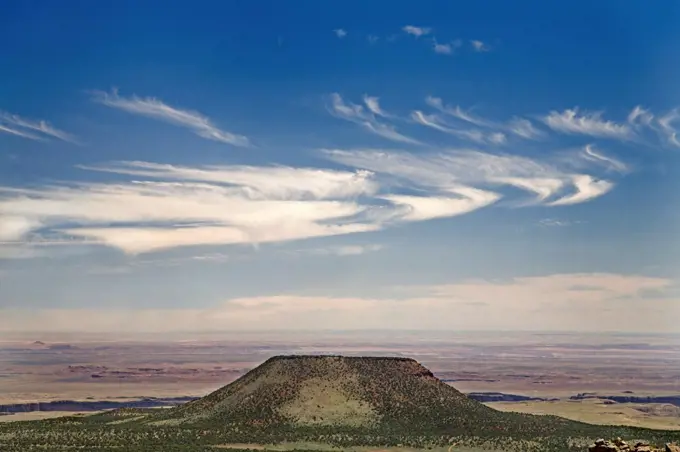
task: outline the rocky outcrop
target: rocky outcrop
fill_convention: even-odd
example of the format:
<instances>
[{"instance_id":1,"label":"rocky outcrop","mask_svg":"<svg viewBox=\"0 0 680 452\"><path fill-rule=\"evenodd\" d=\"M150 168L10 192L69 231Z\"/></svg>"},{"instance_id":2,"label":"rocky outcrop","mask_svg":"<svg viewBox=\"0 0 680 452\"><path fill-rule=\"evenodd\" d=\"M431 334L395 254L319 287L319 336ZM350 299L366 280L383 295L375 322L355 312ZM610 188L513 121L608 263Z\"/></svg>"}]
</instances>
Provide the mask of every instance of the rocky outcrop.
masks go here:
<instances>
[{"instance_id":1,"label":"rocky outcrop","mask_svg":"<svg viewBox=\"0 0 680 452\"><path fill-rule=\"evenodd\" d=\"M623 450L629 450L626 443L618 438L616 442L606 441L603 439L599 439L592 445L588 449L589 452L617 452L621 451L623 447L627 447Z\"/></svg>"},{"instance_id":2,"label":"rocky outcrop","mask_svg":"<svg viewBox=\"0 0 680 452\"><path fill-rule=\"evenodd\" d=\"M606 441L603 439L599 439L587 449L590 452L680 452L680 447L673 444L666 444L664 448L660 449L643 442L638 442L634 445L630 445L625 441L620 438L616 438L614 441Z\"/></svg>"}]
</instances>

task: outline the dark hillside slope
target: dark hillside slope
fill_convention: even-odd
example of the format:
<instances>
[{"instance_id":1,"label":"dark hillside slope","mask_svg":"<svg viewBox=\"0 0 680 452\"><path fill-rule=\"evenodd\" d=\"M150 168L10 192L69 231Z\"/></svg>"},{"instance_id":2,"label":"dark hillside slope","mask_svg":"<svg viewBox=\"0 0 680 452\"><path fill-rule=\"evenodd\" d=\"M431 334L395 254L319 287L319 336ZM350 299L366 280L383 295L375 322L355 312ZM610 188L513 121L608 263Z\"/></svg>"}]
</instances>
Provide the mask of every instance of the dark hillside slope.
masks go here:
<instances>
[{"instance_id":1,"label":"dark hillside slope","mask_svg":"<svg viewBox=\"0 0 680 452\"><path fill-rule=\"evenodd\" d=\"M590 426L550 416L536 416L499 412L469 398L454 388L440 381L426 368L413 359L401 358L321 356L278 356L270 359L234 382L200 399L166 411L158 424L208 425L212 427L234 425L262 428L314 428L325 431L356 429L383 432L450 434L470 434L476 432L496 432L500 435L517 434L537 434L543 436L560 429Z\"/></svg>"}]
</instances>

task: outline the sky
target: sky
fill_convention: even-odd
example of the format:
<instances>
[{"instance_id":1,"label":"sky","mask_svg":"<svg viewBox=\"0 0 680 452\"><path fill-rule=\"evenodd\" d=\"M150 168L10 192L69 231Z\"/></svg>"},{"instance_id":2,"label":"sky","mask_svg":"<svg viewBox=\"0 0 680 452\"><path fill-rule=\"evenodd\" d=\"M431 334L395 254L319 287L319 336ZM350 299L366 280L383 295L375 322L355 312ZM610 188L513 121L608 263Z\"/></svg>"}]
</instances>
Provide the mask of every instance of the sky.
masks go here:
<instances>
[{"instance_id":1,"label":"sky","mask_svg":"<svg viewBox=\"0 0 680 452\"><path fill-rule=\"evenodd\" d=\"M0 77L0 331L145 332L348 329L615 331L676 333L680 302L679 242L680 107L680 4L673 1L588 2L498 1L365 2L353 1L166 1L162 9L151 1L6 1L0 19L0 39L4 44Z\"/></svg>"}]
</instances>

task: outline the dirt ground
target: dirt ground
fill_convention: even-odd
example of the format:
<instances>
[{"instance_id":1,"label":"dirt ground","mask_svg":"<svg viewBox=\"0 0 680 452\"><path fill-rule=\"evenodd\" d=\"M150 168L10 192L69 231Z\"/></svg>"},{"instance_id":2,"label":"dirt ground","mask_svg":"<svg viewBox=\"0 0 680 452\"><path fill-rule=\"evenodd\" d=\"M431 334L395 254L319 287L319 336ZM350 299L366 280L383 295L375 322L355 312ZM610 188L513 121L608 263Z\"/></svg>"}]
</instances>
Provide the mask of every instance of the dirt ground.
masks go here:
<instances>
[{"instance_id":1,"label":"dirt ground","mask_svg":"<svg viewBox=\"0 0 680 452\"><path fill-rule=\"evenodd\" d=\"M539 401L519 402L503 402L487 403L486 405L501 411L510 411L524 413L554 415L578 421L595 424L610 425L623 425L668 430L680 430L680 408L663 404L641 404L623 403L605 404L603 400L588 399L584 400ZM651 413L645 413L639 409L648 408Z\"/></svg>"}]
</instances>

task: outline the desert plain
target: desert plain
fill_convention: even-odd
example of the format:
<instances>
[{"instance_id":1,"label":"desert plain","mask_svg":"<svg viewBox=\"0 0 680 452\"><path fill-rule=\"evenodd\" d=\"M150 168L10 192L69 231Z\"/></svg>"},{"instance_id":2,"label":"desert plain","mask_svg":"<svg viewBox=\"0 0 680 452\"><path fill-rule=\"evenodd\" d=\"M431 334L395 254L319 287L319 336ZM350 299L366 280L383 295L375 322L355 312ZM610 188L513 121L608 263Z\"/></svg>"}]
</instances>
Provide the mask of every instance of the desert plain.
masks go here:
<instances>
[{"instance_id":1,"label":"desert plain","mask_svg":"<svg viewBox=\"0 0 680 452\"><path fill-rule=\"evenodd\" d=\"M496 332L492 333L416 331L406 332L376 331L272 332L247 332L185 334L178 336L139 335L126 337L114 334L87 335L26 333L0 336L0 413L6 406L71 400L68 411L36 411L28 406L24 412L0 417L0 421L44 418L78 412L78 401L135 401L147 398L201 397L229 383L276 354L340 354L348 356L401 356L414 358L433 371L437 377L499 410L541 414L552 414L593 423L629 425L663 429L680 429L680 336L660 335Z\"/></svg>"}]
</instances>

